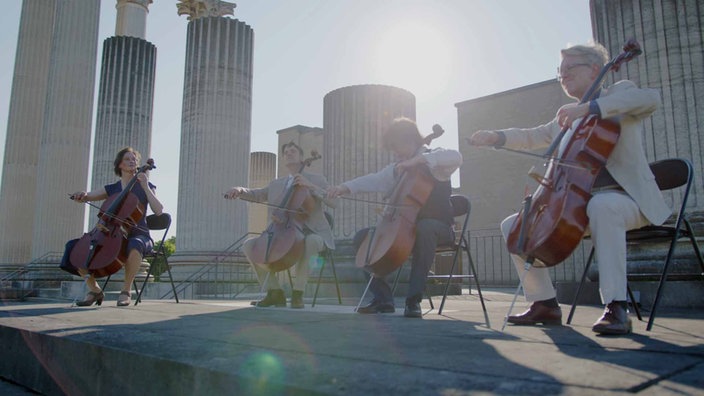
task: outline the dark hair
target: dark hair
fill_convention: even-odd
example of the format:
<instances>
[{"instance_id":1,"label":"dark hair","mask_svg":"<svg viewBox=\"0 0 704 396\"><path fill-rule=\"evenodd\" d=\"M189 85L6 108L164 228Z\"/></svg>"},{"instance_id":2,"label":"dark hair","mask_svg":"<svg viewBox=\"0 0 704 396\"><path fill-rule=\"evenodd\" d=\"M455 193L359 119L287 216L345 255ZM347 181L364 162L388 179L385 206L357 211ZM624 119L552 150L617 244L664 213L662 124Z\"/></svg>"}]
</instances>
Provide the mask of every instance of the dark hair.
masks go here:
<instances>
[{"instance_id":1,"label":"dark hair","mask_svg":"<svg viewBox=\"0 0 704 396\"><path fill-rule=\"evenodd\" d=\"M401 118L396 118L382 136L382 141L384 148L388 149L391 142L411 140L416 143L419 148L424 144L422 136L419 131L416 122L406 117L399 117Z\"/></svg>"},{"instance_id":2,"label":"dark hair","mask_svg":"<svg viewBox=\"0 0 704 396\"><path fill-rule=\"evenodd\" d=\"M119 168L121 161L122 163L123 158L126 153L130 152L134 153L138 164L141 162L141 156L139 152L131 147L128 146L123 148L117 153L113 163L114 167L114 172L117 176L121 176L121 169Z\"/></svg>"},{"instance_id":3,"label":"dark hair","mask_svg":"<svg viewBox=\"0 0 704 396\"><path fill-rule=\"evenodd\" d=\"M294 147L298 150L300 155L303 156L303 149L294 142L292 141L289 142L284 144L283 144L281 149L281 153L283 154L286 148L289 147Z\"/></svg>"}]
</instances>

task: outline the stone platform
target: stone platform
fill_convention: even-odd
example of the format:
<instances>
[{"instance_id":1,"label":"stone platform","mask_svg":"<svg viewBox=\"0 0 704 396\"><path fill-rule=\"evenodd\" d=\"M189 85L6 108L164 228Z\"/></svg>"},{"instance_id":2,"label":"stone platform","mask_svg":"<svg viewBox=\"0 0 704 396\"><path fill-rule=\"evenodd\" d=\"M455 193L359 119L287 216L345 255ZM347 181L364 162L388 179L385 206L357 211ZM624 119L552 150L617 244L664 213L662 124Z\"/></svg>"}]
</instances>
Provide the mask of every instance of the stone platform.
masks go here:
<instances>
[{"instance_id":1,"label":"stone platform","mask_svg":"<svg viewBox=\"0 0 704 396\"><path fill-rule=\"evenodd\" d=\"M361 315L353 312L356 301L348 300L338 306L335 299L319 300L317 306L298 310L287 308L253 308L248 299L224 301L188 300L182 302L147 300L136 307L117 308L114 301L105 301L102 307L77 308L66 302L43 300L4 303L0 308L0 344L4 358L0 360L0 377L43 394L106 395L158 394L163 395L274 395L287 394L384 395L541 394L602 395L636 393L656 395L704 394L704 312L696 310L662 310L651 332L645 332L645 322L634 321L634 334L622 337L604 337L591 333L591 324L602 313L599 306L579 306L572 326L544 327L507 326L502 333L501 326L512 297L512 290L485 290L491 328L486 325L477 295L451 296L441 316L424 301L422 305L427 312L423 319L403 318L401 308L394 314ZM520 300L513 313L525 310L526 304ZM569 307L563 305L565 320Z\"/></svg>"}]
</instances>

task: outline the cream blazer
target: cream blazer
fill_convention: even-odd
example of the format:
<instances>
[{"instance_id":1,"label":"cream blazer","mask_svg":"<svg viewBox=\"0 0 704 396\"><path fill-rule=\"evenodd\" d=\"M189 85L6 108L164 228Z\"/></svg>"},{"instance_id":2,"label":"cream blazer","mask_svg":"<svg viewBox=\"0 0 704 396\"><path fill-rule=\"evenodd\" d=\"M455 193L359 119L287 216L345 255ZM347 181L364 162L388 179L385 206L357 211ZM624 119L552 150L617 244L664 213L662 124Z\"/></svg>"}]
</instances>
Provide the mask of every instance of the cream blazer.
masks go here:
<instances>
[{"instance_id":1,"label":"cream blazer","mask_svg":"<svg viewBox=\"0 0 704 396\"><path fill-rule=\"evenodd\" d=\"M652 89L638 88L632 81L622 80L603 90L596 102L600 110L600 118L619 122L621 130L619 139L606 164L607 170L631 198L636 202L644 216L653 224L660 225L673 213L667 205L651 171L643 149L642 134L642 121L656 110L660 102L659 91ZM506 137L505 146L509 148L528 150L549 146L552 140L562 131L555 118L551 122L534 128L513 128L502 130Z\"/></svg>"},{"instance_id":2,"label":"cream blazer","mask_svg":"<svg viewBox=\"0 0 704 396\"><path fill-rule=\"evenodd\" d=\"M305 224L309 229L321 237L324 241L326 246L331 249L335 249L334 239L330 225L324 215L323 204L331 208L335 208L337 204L337 199L328 199L325 195L325 191L329 185L325 177L321 175L302 172L301 174L320 189L312 192L313 197L316 199L317 203L314 210L308 218ZM276 205L283 200L285 189L289 175L273 180L267 187L258 189L245 189L242 195L245 199L253 200L259 202L267 202ZM270 209L270 215L273 209Z\"/></svg>"},{"instance_id":3,"label":"cream blazer","mask_svg":"<svg viewBox=\"0 0 704 396\"><path fill-rule=\"evenodd\" d=\"M425 157L429 169L432 176L439 181L445 181L450 180L452 174L462 165L463 159L461 154L456 150L440 148L435 148L431 150L426 150L423 146L416 152L421 154ZM362 192L381 192L388 193L395 185L395 181L394 170L396 162L388 165L378 172L365 175L342 183L342 185L347 187L353 195Z\"/></svg>"}]
</instances>

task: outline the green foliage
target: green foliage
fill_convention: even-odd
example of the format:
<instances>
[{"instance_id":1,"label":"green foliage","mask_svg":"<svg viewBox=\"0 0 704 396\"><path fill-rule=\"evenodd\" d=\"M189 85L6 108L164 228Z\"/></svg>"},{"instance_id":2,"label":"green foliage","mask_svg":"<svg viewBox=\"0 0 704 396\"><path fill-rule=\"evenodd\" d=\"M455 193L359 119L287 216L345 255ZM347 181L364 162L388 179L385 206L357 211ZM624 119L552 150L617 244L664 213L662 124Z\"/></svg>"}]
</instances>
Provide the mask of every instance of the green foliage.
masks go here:
<instances>
[{"instance_id":1,"label":"green foliage","mask_svg":"<svg viewBox=\"0 0 704 396\"><path fill-rule=\"evenodd\" d=\"M156 281L159 281L160 275L167 270L166 266L166 262L163 257L159 256L154 261L152 264L154 267L152 273ZM172 236L164 241L164 251L167 257L174 253L176 246L176 237ZM155 245L155 251L158 251L160 249L161 241L158 241Z\"/></svg>"}]
</instances>

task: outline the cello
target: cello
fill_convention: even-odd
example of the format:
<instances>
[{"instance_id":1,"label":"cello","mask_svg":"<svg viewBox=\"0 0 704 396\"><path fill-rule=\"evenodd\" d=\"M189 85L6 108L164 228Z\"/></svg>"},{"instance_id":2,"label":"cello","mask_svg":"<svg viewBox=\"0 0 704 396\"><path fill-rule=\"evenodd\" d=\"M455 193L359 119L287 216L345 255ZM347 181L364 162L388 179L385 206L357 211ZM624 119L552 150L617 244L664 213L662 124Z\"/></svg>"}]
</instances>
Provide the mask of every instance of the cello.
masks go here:
<instances>
[{"instance_id":1,"label":"cello","mask_svg":"<svg viewBox=\"0 0 704 396\"><path fill-rule=\"evenodd\" d=\"M563 151L558 158L551 158L544 176L538 177L530 175L538 181L539 185L535 192L525 197L522 208L508 235L507 244L509 252L527 257L526 269L533 265L537 267L552 267L564 261L576 248L582 239L589 223L586 209L591 196L592 187L599 173L604 167L619 138L620 127L617 122L600 118L594 115L588 115L582 119L567 142ZM611 70L618 71L621 65L642 53L639 44L631 38L623 47L623 52L603 66L599 74L590 88L581 99L580 105L593 99L607 72ZM545 157L550 157L566 134L570 127L565 127L547 150ZM578 166L569 166L565 164L578 164Z\"/></svg>"},{"instance_id":2,"label":"cello","mask_svg":"<svg viewBox=\"0 0 704 396\"><path fill-rule=\"evenodd\" d=\"M254 240L250 260L255 264L269 271L278 272L289 268L297 263L303 256L305 248L305 236L303 232L304 224L308 217L315 207L315 199L307 187L292 184L285 190L283 198L280 203L273 211L271 216L272 220L264 231ZM314 161L323 157L317 151L313 150L310 157L302 161L297 173L299 174Z\"/></svg>"},{"instance_id":3,"label":"cello","mask_svg":"<svg viewBox=\"0 0 704 396\"><path fill-rule=\"evenodd\" d=\"M144 166L140 167L124 189L119 194L114 194L106 199L101 206L98 215L99 220L93 230L83 235L71 250L70 260L76 268L85 270L97 278L114 274L124 266L127 260L127 241L131 231L142 219L146 213L146 209L137 196L131 191L138 179L139 174L156 168L154 160L150 158Z\"/></svg>"},{"instance_id":4,"label":"cello","mask_svg":"<svg viewBox=\"0 0 704 396\"><path fill-rule=\"evenodd\" d=\"M425 204L435 185L434 179L426 165L405 170L397 180L391 191L387 195L387 202L375 227L371 228L360 245L356 254L355 263L357 267L364 268L378 277L382 277L392 272L401 266L409 257L415 242L415 228L416 218L420 210ZM442 135L444 131L441 126L436 124L432 127L433 132L422 139L424 145L429 145L432 140Z\"/></svg>"}]
</instances>

